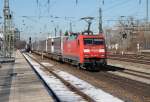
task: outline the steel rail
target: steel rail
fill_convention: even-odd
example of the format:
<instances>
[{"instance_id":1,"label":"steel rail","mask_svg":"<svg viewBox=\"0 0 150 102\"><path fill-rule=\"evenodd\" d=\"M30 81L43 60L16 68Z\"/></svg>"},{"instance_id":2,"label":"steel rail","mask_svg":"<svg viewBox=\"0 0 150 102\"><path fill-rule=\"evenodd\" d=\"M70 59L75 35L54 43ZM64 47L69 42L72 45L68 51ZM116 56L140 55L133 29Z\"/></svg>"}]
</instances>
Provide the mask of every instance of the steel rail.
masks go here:
<instances>
[{"instance_id":1,"label":"steel rail","mask_svg":"<svg viewBox=\"0 0 150 102\"><path fill-rule=\"evenodd\" d=\"M52 74L56 77L61 80L61 82L65 84L70 90L76 93L82 97L84 98L82 99L85 99L89 102L96 102L96 101L81 91L70 83L65 80L53 71L56 70L51 67L51 69L47 67L42 64L36 59L32 57L29 55L27 55L31 58L43 67L44 67L45 71L46 71Z\"/></svg>"}]
</instances>

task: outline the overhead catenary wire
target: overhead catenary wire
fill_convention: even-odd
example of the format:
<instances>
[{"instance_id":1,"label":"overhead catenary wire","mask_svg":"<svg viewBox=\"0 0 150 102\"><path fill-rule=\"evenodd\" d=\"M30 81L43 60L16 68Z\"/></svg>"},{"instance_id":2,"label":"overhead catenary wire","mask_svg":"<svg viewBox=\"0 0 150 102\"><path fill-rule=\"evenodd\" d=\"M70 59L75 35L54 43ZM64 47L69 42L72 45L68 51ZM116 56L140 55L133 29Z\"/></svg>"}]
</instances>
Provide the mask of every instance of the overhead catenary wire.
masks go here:
<instances>
[{"instance_id":1,"label":"overhead catenary wire","mask_svg":"<svg viewBox=\"0 0 150 102\"><path fill-rule=\"evenodd\" d=\"M103 9L103 12L108 12L109 10L109 14L112 9L113 7L113 9L116 8L121 7L125 5L126 5L132 1L130 0L127 1L127 0L120 2L116 4L105 9ZM128 7L127 5L126 7ZM118 10L120 10L119 8Z\"/></svg>"},{"instance_id":2,"label":"overhead catenary wire","mask_svg":"<svg viewBox=\"0 0 150 102\"><path fill-rule=\"evenodd\" d=\"M47 18L48 22L49 20L49 18L53 20L58 20L58 21L60 20L60 23L67 23L64 21L62 22L61 20L65 20L66 19L65 18L59 15L55 18L54 16L54 18L50 16L52 15L56 12L54 12L52 6L57 6L55 4L57 3L55 2L60 2L60 0L36 0L37 6L41 8L38 9L41 9L41 12L38 16L40 19ZM117 8L124 7L126 9L125 5L129 4L132 0L131 1L129 0L117 0L117 1L115 0L111 0L109 1L113 1L109 6L108 8L107 4L107 0L100 0L102 4L102 8L104 8L103 10L104 14L105 12L107 13L111 13L109 12L112 11L111 7L113 8ZM72 2L78 4L80 3L79 0L71 0L75 2ZM48 8L50 9L52 8L51 12L47 14ZM96 16L98 16L98 12L98 8L96 8L97 10L95 10L97 13L97 15L95 13L95 17ZM131 12L127 12L131 14L133 12L134 14L134 11L130 10L132 11L128 10ZM106 18L105 14L103 17L103 20L107 19L105 18L105 16ZM72 19L70 20L66 20L67 22L70 21L69 22L71 21L72 23ZM106 8L103 7L103 5L106 5ZM133 7L129 7L129 8L127 6L127 9L131 8ZM109 16L111 17L110 20L112 19L111 15ZM75 19L80 19L76 17ZM137 0L137 4L138 2L138 0ZM80 6L79 4L78 8ZM93 0L92 2L94 2ZM92 7L94 8L96 7ZM39 12L40 12L40 11L37 11ZM75 22L77 22L76 20ZM117 19L117 16L116 17ZM74 18L73 19L74 21Z\"/></svg>"},{"instance_id":3,"label":"overhead catenary wire","mask_svg":"<svg viewBox=\"0 0 150 102\"><path fill-rule=\"evenodd\" d=\"M117 7L118 4L120 7L120 4L124 4L126 1L126 0L119 2L121 1L117 2L119 1L116 2L116 1L112 3L111 3L110 7L109 7L105 9L103 7L104 3L106 7L107 3L105 2L104 1L104 0L102 2L102 5L100 4L101 2L98 0L98 4L99 4L97 8L93 8L95 9L89 14L92 15L93 15L93 13L97 12L97 11L100 5L104 12L107 12L107 10L111 10L112 8Z\"/></svg>"},{"instance_id":4,"label":"overhead catenary wire","mask_svg":"<svg viewBox=\"0 0 150 102\"><path fill-rule=\"evenodd\" d=\"M109 12L113 10L110 8L116 8L121 7L125 10L126 8L126 11L129 11L127 16L125 15L127 17L128 16L132 16L137 18L138 17L140 16L138 16L140 11L139 10L140 7L139 7L140 4L141 6L141 1L137 2L137 3L136 5L134 1L132 1L128 1L124 0L126 1L116 2L115 5L113 5L107 8L104 8L103 10L104 14L103 19L104 22L104 19L108 18L108 16L106 16L106 13L111 13ZM120 14L120 11L115 12L117 11L113 12L116 13L118 16L117 16L114 18L119 17L119 15L118 14ZM141 16L141 17L137 19L143 19L145 18L140 18L144 16ZM137 7L137 9L135 9L136 7L135 6L139 6ZM132 6L127 5L129 4ZM134 2L134 6L133 3L133 2ZM111 17L110 20L112 19ZM112 4L114 4L113 2ZM122 16L121 14L120 17L121 16ZM98 18L97 16L96 18Z\"/></svg>"}]
</instances>

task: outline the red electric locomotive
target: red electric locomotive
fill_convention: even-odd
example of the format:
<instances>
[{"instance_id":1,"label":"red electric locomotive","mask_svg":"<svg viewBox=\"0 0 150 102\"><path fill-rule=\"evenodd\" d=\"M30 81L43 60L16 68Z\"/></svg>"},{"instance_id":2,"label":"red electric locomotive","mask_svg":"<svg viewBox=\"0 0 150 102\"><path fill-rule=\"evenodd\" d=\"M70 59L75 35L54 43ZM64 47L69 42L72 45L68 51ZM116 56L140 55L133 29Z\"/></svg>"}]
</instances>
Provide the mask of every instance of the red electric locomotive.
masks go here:
<instances>
[{"instance_id":1,"label":"red electric locomotive","mask_svg":"<svg viewBox=\"0 0 150 102\"><path fill-rule=\"evenodd\" d=\"M86 17L81 19L85 19L88 23L88 28L85 32L79 33L72 33L68 36L64 36L52 38L50 38L47 40L45 40L46 44L45 48L42 47L45 45L41 44L40 43L42 51L44 49L49 54L51 58L64 62L68 62L75 65L79 66L80 68L84 68L92 70L100 70L101 67L99 66L106 65L107 63L106 48L105 44L105 40L103 34L100 34L94 35L92 31L90 31L91 20L94 19L91 17Z\"/></svg>"},{"instance_id":2,"label":"red electric locomotive","mask_svg":"<svg viewBox=\"0 0 150 102\"><path fill-rule=\"evenodd\" d=\"M63 44L63 53L62 58L64 61L68 61L79 66L81 68L86 68L92 70L100 70L100 66L108 64L107 63L106 59L107 59L106 53L106 49L104 37L102 34L96 35L91 34L85 35L83 32L82 34L72 33L72 34L64 39Z\"/></svg>"}]
</instances>

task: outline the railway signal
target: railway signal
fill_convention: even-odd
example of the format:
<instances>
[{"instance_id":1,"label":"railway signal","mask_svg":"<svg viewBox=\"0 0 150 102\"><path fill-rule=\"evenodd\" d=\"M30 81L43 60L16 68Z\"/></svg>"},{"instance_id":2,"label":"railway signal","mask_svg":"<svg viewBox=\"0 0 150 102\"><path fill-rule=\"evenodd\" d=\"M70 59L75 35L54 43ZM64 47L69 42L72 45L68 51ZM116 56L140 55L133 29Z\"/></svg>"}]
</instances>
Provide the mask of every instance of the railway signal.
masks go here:
<instances>
[{"instance_id":1,"label":"railway signal","mask_svg":"<svg viewBox=\"0 0 150 102\"><path fill-rule=\"evenodd\" d=\"M122 34L122 38L127 39L127 35L128 34L124 33Z\"/></svg>"}]
</instances>

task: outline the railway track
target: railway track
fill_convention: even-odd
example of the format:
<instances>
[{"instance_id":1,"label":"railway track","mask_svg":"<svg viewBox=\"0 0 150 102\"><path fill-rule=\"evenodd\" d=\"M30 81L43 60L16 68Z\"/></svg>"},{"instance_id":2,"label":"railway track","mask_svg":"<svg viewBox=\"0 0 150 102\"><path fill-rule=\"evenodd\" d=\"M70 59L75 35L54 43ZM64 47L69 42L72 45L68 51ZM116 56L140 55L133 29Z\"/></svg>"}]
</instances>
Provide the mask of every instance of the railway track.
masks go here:
<instances>
[{"instance_id":1,"label":"railway track","mask_svg":"<svg viewBox=\"0 0 150 102\"><path fill-rule=\"evenodd\" d=\"M150 84L150 73L138 71L130 69L128 69L120 68L112 66L106 66L110 68L111 67L110 71L109 69L108 69L107 73L110 73L117 76L126 78L140 82L146 84Z\"/></svg>"},{"instance_id":2,"label":"railway track","mask_svg":"<svg viewBox=\"0 0 150 102\"><path fill-rule=\"evenodd\" d=\"M89 101L90 102L91 101L96 102L94 100L85 94L81 92L76 88L74 87L69 83L62 78L54 72L54 69L50 69L45 66L39 62L39 61L32 57L28 55L28 56L41 66L45 69L42 70L45 70L49 75L51 72L53 78L54 77L56 79L62 81L60 82L64 82L63 83L65 86L64 85L63 88L65 88L66 85L68 87L66 88L68 88L81 96L83 97L81 98L80 96L79 99L76 100L81 101ZM65 100L59 97L57 93L59 92L54 92L52 88L51 90L50 86L49 88L56 98L58 102L64 101L68 101L69 102L70 101L69 95L68 98L69 100L65 99L67 100ZM64 89L63 89L59 89L57 90L63 93L64 93L65 98L67 95L65 95L65 91L68 91ZM61 83L58 83L56 85L57 87L60 87L58 86L57 85ZM73 96L71 100L76 97ZM61 88L63 86L60 86ZM44 81L45 83L45 80Z\"/></svg>"},{"instance_id":3,"label":"railway track","mask_svg":"<svg viewBox=\"0 0 150 102\"><path fill-rule=\"evenodd\" d=\"M148 70L147 69L147 73L146 71L142 71L142 69L140 69L140 71L138 71L134 69L130 68L132 69L124 68L123 70L119 70L116 72L110 72L110 73L124 77L134 80L139 81L143 83L150 84L150 74ZM136 63L141 64L150 65L150 56L144 54L140 55L132 54L128 54L130 55L109 55L109 59L122 61ZM116 66L115 70L117 68ZM139 68L137 69L139 70Z\"/></svg>"},{"instance_id":4,"label":"railway track","mask_svg":"<svg viewBox=\"0 0 150 102\"><path fill-rule=\"evenodd\" d=\"M108 58L110 59L122 61L130 62L144 64L150 65L150 56L146 54L147 55L142 54L142 55L131 54L119 55L121 54L111 55L113 54L107 56L110 56Z\"/></svg>"},{"instance_id":5,"label":"railway track","mask_svg":"<svg viewBox=\"0 0 150 102\"><path fill-rule=\"evenodd\" d=\"M118 71L121 72L129 74L143 78L150 79L150 74L148 73L141 72L133 70L125 69L127 70L122 71Z\"/></svg>"},{"instance_id":6,"label":"railway track","mask_svg":"<svg viewBox=\"0 0 150 102\"><path fill-rule=\"evenodd\" d=\"M109 65L107 65L106 68L108 68L107 71L113 71L111 72L117 71L123 73L125 73L137 76L144 78L150 79L150 73L148 72L139 71L132 69L127 69L113 66Z\"/></svg>"},{"instance_id":7,"label":"railway track","mask_svg":"<svg viewBox=\"0 0 150 102\"><path fill-rule=\"evenodd\" d=\"M133 79L129 77L117 75L119 74L113 74L115 73L124 73L124 71L130 71L130 73L125 73L133 77L134 76L139 77L136 79L141 79L141 76L143 79L143 76L148 76L149 78L149 74L147 73L128 69L120 68L112 66L107 66L107 68L101 68L103 69L99 72L91 72L83 70L78 70L75 68L69 68L71 67L75 67L67 64L62 64L58 62L50 60L49 59L50 59L47 54L43 55L47 58L43 58L49 62L50 61L54 64L57 63L56 70L58 65L59 66L62 66L61 70L64 70L74 75L76 75L80 78L85 80L93 85L97 87L101 87L103 90L103 87L108 87L108 90L104 88L104 90L108 91L110 93L115 95L124 100L129 100L129 102L147 102L148 99L149 101L149 94L148 96L149 91L148 91L150 88L148 84L144 83L144 84L139 81L136 81L135 78ZM34 54L38 60L41 60L40 54ZM133 75L135 74L135 71L137 75ZM117 91L113 92L115 91L113 90L119 90ZM112 91L109 90L112 88ZM122 95L122 93L126 93ZM102 84L105 83L104 85ZM136 96L138 97L133 97ZM68 65L68 69L67 67ZM111 72L113 73L110 73ZM130 74L131 73L133 74ZM107 83L109 84L106 84Z\"/></svg>"},{"instance_id":8,"label":"railway track","mask_svg":"<svg viewBox=\"0 0 150 102\"><path fill-rule=\"evenodd\" d=\"M103 71L107 71L109 73L116 75L120 77L124 77L129 79L138 81L143 83L150 84L150 73L146 72L139 71L132 69L127 69L113 66L107 65L107 67L106 65L104 69L101 70ZM46 54L44 54L44 58L45 57L50 59L48 55ZM36 52L35 54L42 55L40 53ZM131 57L133 57L132 55Z\"/></svg>"},{"instance_id":9,"label":"railway track","mask_svg":"<svg viewBox=\"0 0 150 102\"><path fill-rule=\"evenodd\" d=\"M72 94L65 95L65 97L68 96L68 97L64 99L60 99L60 96L57 97L57 92L51 92L55 94L53 95L56 96L60 102L62 101L69 102L73 100L73 101L94 102L105 101L114 100L116 102L123 102L123 101L108 94L109 95L106 95L106 92L104 96L106 97L107 96L108 98L109 99L104 99L100 97L99 97L98 93L101 94L103 97L102 93L104 93L100 90L94 87L83 81L75 79L77 82L67 81L70 79L66 79L61 76L61 74L64 75L64 73L59 72L52 68L49 68L44 65L35 58L33 56L29 55L24 55L29 62L29 60L31 61L30 64L32 63L35 64L35 66L37 66L37 64L40 64L39 65L43 67L42 70L46 72L48 75L51 74L51 77L55 77L55 79L59 80L66 86L63 86L63 88L66 87L72 92L76 94L72 96L70 95ZM66 93L62 91L64 91L64 89L60 89L62 90L59 90L59 92L61 92ZM78 82L78 81L83 83L83 85L79 85L82 83L76 83ZM50 90L55 90L55 91L59 89L52 89ZM91 91L93 90L95 93L92 92L90 92L91 89ZM84 84L86 83L87 85L85 86ZM73 99L73 98L77 98L78 99ZM56 83L55 85L58 87ZM75 83L76 84L73 84L71 83ZM32 60L32 61L30 60L31 58ZM67 76L70 77L72 76ZM98 94L94 94L96 93L97 93ZM35 63L37 63L36 65ZM87 86L87 90L86 88ZM67 93L69 93L68 91Z\"/></svg>"},{"instance_id":10,"label":"railway track","mask_svg":"<svg viewBox=\"0 0 150 102\"><path fill-rule=\"evenodd\" d=\"M143 72L130 69L126 69L124 70L129 72L133 73L131 72L135 73L139 73L139 75L144 76L146 76L150 78L150 73L146 72Z\"/></svg>"}]
</instances>

